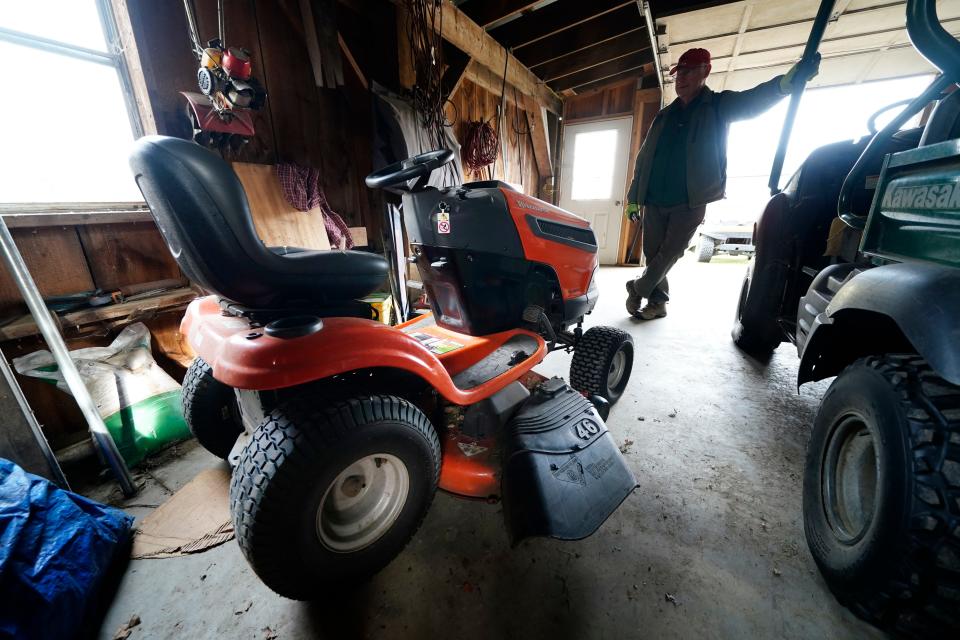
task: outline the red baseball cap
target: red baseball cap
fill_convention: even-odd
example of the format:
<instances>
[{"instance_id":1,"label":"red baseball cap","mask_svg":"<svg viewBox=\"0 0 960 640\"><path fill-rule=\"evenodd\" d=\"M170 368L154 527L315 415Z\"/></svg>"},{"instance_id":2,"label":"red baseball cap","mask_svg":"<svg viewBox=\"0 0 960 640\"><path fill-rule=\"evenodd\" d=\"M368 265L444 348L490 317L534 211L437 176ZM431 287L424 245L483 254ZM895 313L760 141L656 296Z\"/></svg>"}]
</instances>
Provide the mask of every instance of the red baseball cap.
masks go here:
<instances>
[{"instance_id":1,"label":"red baseball cap","mask_svg":"<svg viewBox=\"0 0 960 640\"><path fill-rule=\"evenodd\" d=\"M702 65L707 65L711 64L711 55L708 50L701 48L693 48L686 51L681 55L677 64L670 69L669 74L675 75L679 67L692 67Z\"/></svg>"}]
</instances>

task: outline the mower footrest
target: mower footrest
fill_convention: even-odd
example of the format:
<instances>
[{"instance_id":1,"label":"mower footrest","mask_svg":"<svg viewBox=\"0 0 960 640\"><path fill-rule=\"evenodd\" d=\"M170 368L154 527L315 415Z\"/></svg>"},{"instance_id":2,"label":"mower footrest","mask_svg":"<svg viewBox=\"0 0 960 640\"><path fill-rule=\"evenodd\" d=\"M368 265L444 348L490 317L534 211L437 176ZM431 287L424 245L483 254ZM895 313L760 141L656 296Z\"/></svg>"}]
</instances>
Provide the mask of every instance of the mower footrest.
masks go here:
<instances>
[{"instance_id":1,"label":"mower footrest","mask_svg":"<svg viewBox=\"0 0 960 640\"><path fill-rule=\"evenodd\" d=\"M561 380L553 379L540 386L507 425L504 434L504 451L502 477L502 494L507 528L514 544L529 536L545 536L568 540L582 539L594 533L636 487L636 481L601 418L591 403Z\"/></svg>"}]
</instances>

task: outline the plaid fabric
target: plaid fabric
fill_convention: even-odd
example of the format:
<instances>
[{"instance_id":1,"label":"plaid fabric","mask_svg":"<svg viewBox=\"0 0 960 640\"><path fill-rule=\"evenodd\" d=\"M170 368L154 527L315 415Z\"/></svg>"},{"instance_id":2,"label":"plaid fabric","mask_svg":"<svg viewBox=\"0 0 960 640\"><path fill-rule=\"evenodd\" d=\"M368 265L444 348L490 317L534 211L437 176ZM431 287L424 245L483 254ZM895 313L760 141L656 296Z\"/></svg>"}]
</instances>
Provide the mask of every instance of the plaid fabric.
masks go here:
<instances>
[{"instance_id":1,"label":"plaid fabric","mask_svg":"<svg viewBox=\"0 0 960 640\"><path fill-rule=\"evenodd\" d=\"M321 186L319 169L301 166L291 163L280 163L275 166L284 198L295 208L305 212L317 207L322 211L325 229L332 247L343 249L351 249L355 246L349 230L343 218L331 209Z\"/></svg>"}]
</instances>

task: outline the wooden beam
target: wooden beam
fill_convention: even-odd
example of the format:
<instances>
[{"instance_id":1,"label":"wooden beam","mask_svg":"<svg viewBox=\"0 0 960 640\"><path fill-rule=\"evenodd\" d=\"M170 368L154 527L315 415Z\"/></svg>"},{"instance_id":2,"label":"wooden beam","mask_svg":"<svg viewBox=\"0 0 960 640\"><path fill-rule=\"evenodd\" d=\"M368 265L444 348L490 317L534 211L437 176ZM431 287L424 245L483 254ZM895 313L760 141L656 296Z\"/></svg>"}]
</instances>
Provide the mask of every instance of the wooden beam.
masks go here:
<instances>
[{"instance_id":1,"label":"wooden beam","mask_svg":"<svg viewBox=\"0 0 960 640\"><path fill-rule=\"evenodd\" d=\"M545 111L540 105L530 104L526 110L527 121L538 171L541 181L554 175L553 171Z\"/></svg>"},{"instance_id":2,"label":"wooden beam","mask_svg":"<svg viewBox=\"0 0 960 640\"><path fill-rule=\"evenodd\" d=\"M444 49L444 61L446 65L442 77L441 82L443 95L450 100L457 92L465 78L465 72L471 58L458 49L448 44Z\"/></svg>"},{"instance_id":3,"label":"wooden beam","mask_svg":"<svg viewBox=\"0 0 960 640\"><path fill-rule=\"evenodd\" d=\"M629 5L636 6L636 0L559 0L543 8L529 13L501 26L491 29L490 33L494 38L508 47L518 48L588 21L614 9Z\"/></svg>"},{"instance_id":4,"label":"wooden beam","mask_svg":"<svg viewBox=\"0 0 960 640\"><path fill-rule=\"evenodd\" d=\"M645 71L650 67L646 65L644 67L628 70L610 77L599 79L593 82L575 87L576 94L581 95L584 93L603 88L606 85L618 83L630 79L636 79L641 78L646 75Z\"/></svg>"},{"instance_id":5,"label":"wooden beam","mask_svg":"<svg viewBox=\"0 0 960 640\"><path fill-rule=\"evenodd\" d=\"M369 89L369 84L367 80L343 38L341 34L338 33L338 41L343 55L347 60L364 89Z\"/></svg>"},{"instance_id":6,"label":"wooden beam","mask_svg":"<svg viewBox=\"0 0 960 640\"><path fill-rule=\"evenodd\" d=\"M468 80L492 94L498 103L503 87L502 76L499 76L474 60L470 60L463 74L463 78ZM505 93L505 101L516 104L514 88L510 83L507 83ZM518 90L517 92L521 98L521 108L527 108L527 104L523 99L524 94ZM537 103L532 98L530 102Z\"/></svg>"},{"instance_id":7,"label":"wooden beam","mask_svg":"<svg viewBox=\"0 0 960 640\"><path fill-rule=\"evenodd\" d=\"M144 72L127 5L127 0L110 0L110 4L120 41L119 46L122 52L127 70L142 129L145 136L158 133L153 109L150 100Z\"/></svg>"},{"instance_id":8,"label":"wooden beam","mask_svg":"<svg viewBox=\"0 0 960 640\"><path fill-rule=\"evenodd\" d=\"M416 75L408 36L409 32L410 16L404 2L396 2L397 50L400 86L404 89L412 89L416 83Z\"/></svg>"},{"instance_id":9,"label":"wooden beam","mask_svg":"<svg viewBox=\"0 0 960 640\"><path fill-rule=\"evenodd\" d=\"M630 54L650 49L645 33L641 28L613 39L571 55L565 56L544 64L536 68L536 73L547 82L581 71Z\"/></svg>"},{"instance_id":10,"label":"wooden beam","mask_svg":"<svg viewBox=\"0 0 960 640\"><path fill-rule=\"evenodd\" d=\"M649 51L639 51L590 68L585 70L568 75L551 82L550 86L557 91L577 87L604 79L614 77L631 70L638 70L646 63L651 61L652 57Z\"/></svg>"},{"instance_id":11,"label":"wooden beam","mask_svg":"<svg viewBox=\"0 0 960 640\"><path fill-rule=\"evenodd\" d=\"M533 45L517 49L514 53L521 62L531 68L555 59L596 45L642 27L644 23L634 2L627 6L607 13L576 28L564 31L538 41Z\"/></svg>"},{"instance_id":12,"label":"wooden beam","mask_svg":"<svg viewBox=\"0 0 960 640\"><path fill-rule=\"evenodd\" d=\"M514 86L522 93L533 98L540 104L556 114L562 111L562 102L558 96L514 56L509 54L505 48L450 2L442 2L441 7L441 19L433 27L439 31L442 23L442 36L449 42L472 58L473 62L484 67L492 72L502 76L506 64L507 83Z\"/></svg>"},{"instance_id":13,"label":"wooden beam","mask_svg":"<svg viewBox=\"0 0 960 640\"><path fill-rule=\"evenodd\" d=\"M463 12L481 27L486 27L504 18L526 10L537 4L538 0L485 0L478 2L469 2L464 5Z\"/></svg>"}]
</instances>

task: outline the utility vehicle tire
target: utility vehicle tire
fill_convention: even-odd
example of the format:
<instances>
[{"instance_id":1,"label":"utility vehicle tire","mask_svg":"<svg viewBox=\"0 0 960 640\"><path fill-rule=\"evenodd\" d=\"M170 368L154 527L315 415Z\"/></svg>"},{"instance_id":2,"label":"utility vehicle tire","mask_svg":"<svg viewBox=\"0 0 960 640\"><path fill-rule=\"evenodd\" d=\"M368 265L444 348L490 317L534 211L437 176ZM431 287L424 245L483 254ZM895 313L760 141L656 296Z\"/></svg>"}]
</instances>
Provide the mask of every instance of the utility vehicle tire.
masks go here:
<instances>
[{"instance_id":1,"label":"utility vehicle tire","mask_svg":"<svg viewBox=\"0 0 960 640\"><path fill-rule=\"evenodd\" d=\"M599 395L606 399L612 407L623 394L631 375L634 356L634 347L632 337L627 332L611 327L601 326L591 328L583 334L575 349L571 364L570 375L570 383L573 388L588 395Z\"/></svg>"},{"instance_id":2,"label":"utility vehicle tire","mask_svg":"<svg viewBox=\"0 0 960 640\"><path fill-rule=\"evenodd\" d=\"M365 396L337 402L319 403L308 397L296 397L270 411L243 451L232 478L230 493L233 521L240 548L256 573L269 588L288 598L306 600L359 583L383 568L404 548L419 527L436 492L442 456L437 433L425 415L410 402L393 396Z\"/></svg>"},{"instance_id":3,"label":"utility vehicle tire","mask_svg":"<svg viewBox=\"0 0 960 640\"><path fill-rule=\"evenodd\" d=\"M924 360L914 355L889 355L858 360L841 373L826 392L817 414L808 449L804 479L803 513L806 537L812 555L836 598L860 617L887 631L906 637L960 637L960 451L960 389L936 376Z\"/></svg>"},{"instance_id":4,"label":"utility vehicle tire","mask_svg":"<svg viewBox=\"0 0 960 640\"><path fill-rule=\"evenodd\" d=\"M202 447L220 458L227 459L237 439L244 430L238 414L234 389L216 380L213 376L211 367L202 358L196 358L187 370L183 381L181 397L181 407L187 425Z\"/></svg>"},{"instance_id":5,"label":"utility vehicle tire","mask_svg":"<svg viewBox=\"0 0 960 640\"><path fill-rule=\"evenodd\" d=\"M709 263L711 260L715 252L715 244L713 239L704 235L700 235L698 245L697 261L703 263Z\"/></svg>"},{"instance_id":6,"label":"utility vehicle tire","mask_svg":"<svg viewBox=\"0 0 960 640\"><path fill-rule=\"evenodd\" d=\"M778 292L771 287L753 281L755 263L748 266L742 285L737 307L735 321L731 332L731 336L735 344L746 353L760 360L768 360L782 340L782 333L776 321L776 310L779 303Z\"/></svg>"}]
</instances>

